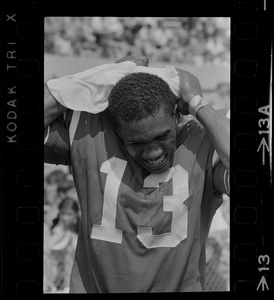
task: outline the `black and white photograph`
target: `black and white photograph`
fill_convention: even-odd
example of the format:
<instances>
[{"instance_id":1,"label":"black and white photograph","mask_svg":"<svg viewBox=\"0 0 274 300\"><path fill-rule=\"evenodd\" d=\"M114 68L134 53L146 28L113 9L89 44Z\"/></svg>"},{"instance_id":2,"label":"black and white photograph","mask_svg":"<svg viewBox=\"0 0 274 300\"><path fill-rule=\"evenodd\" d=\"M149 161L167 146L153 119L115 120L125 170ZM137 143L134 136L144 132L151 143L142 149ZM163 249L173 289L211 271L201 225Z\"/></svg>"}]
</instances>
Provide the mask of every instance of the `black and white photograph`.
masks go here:
<instances>
[{"instance_id":1,"label":"black and white photograph","mask_svg":"<svg viewBox=\"0 0 274 300\"><path fill-rule=\"evenodd\" d=\"M45 16L44 21L44 175L43 294L76 293L130 293L223 292L230 291L230 73L231 19L227 17L181 17Z\"/></svg>"}]
</instances>

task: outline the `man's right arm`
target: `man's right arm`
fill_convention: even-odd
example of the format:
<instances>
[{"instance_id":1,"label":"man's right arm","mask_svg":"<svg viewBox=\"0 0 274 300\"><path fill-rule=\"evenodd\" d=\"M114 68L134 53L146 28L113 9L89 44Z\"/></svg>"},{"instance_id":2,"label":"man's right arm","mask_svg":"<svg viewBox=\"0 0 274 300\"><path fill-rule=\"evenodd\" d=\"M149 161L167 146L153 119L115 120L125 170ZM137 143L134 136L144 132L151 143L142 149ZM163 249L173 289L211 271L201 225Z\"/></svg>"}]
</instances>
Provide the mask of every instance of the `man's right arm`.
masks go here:
<instances>
[{"instance_id":1,"label":"man's right arm","mask_svg":"<svg viewBox=\"0 0 274 300\"><path fill-rule=\"evenodd\" d=\"M64 112L67 108L60 104L52 95L49 90L46 83L45 85L44 83L44 127L45 129L55 120Z\"/></svg>"},{"instance_id":2,"label":"man's right arm","mask_svg":"<svg viewBox=\"0 0 274 300\"><path fill-rule=\"evenodd\" d=\"M51 94L46 84L44 84L44 162L51 164L61 164L66 165L70 164L69 157L69 138L68 132L63 122L60 122L61 116L67 109L67 108L60 104Z\"/></svg>"},{"instance_id":3,"label":"man's right arm","mask_svg":"<svg viewBox=\"0 0 274 300\"><path fill-rule=\"evenodd\" d=\"M44 131L44 163L54 164L59 165L57 164L70 165L70 148L69 133L62 116L52 122Z\"/></svg>"}]
</instances>

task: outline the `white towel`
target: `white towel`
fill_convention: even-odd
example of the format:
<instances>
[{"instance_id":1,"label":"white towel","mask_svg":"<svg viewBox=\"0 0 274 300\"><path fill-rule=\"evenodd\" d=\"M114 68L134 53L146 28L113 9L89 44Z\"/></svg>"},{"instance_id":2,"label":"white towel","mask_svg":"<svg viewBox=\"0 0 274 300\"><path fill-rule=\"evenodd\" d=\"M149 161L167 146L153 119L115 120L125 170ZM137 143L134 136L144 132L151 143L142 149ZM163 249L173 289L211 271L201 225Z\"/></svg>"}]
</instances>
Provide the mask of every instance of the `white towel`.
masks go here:
<instances>
[{"instance_id":1,"label":"white towel","mask_svg":"<svg viewBox=\"0 0 274 300\"><path fill-rule=\"evenodd\" d=\"M56 79L48 80L47 85L51 93L58 102L67 108L78 111L84 111L96 114L106 109L108 105L108 97L112 89L118 81L127 75L132 73L143 72L157 75L168 83L173 93L178 97L179 87L179 74L173 66L168 66L164 68L147 67L143 66L137 66L133 61L126 61L121 63L116 63L104 64L73 75L69 75Z\"/></svg>"}]
</instances>

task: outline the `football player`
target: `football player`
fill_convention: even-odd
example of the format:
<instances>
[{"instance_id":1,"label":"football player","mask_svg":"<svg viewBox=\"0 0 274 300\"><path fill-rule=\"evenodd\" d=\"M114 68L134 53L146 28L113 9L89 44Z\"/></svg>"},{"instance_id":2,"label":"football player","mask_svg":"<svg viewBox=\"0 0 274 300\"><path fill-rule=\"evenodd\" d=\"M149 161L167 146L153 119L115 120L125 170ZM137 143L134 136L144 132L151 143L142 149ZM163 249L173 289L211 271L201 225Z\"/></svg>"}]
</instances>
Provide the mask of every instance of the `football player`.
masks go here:
<instances>
[{"instance_id":1,"label":"football player","mask_svg":"<svg viewBox=\"0 0 274 300\"><path fill-rule=\"evenodd\" d=\"M148 72L130 72L116 81L103 99L104 85L98 82L101 73L94 77L95 84L91 87L88 71L73 77L69 76L45 85L45 162L50 163L71 165L73 175L81 209L81 222L74 264L71 279L70 293L104 293L171 292L202 291L204 286L206 261L205 254L206 241L214 214L222 202L222 194L229 194L229 119L204 100L199 80L189 72L174 68L167 71L170 81L178 80L178 93L174 93L169 82L158 76L149 72L148 62L145 58L127 57L110 66L115 77L115 67L127 61L148 69ZM94 112L86 110L85 93L87 87L92 93L91 102L99 99L100 106L93 105ZM107 81L110 73L106 73L103 77Z\"/></svg>"}]
</instances>

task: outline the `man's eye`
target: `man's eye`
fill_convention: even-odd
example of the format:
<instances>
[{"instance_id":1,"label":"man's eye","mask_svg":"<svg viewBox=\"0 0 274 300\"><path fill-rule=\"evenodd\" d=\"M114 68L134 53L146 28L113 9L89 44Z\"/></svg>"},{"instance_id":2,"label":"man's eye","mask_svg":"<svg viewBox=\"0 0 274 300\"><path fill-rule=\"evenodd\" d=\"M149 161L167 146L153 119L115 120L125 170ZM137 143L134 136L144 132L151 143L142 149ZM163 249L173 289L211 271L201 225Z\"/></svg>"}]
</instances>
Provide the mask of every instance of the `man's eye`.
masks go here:
<instances>
[{"instance_id":1,"label":"man's eye","mask_svg":"<svg viewBox=\"0 0 274 300\"><path fill-rule=\"evenodd\" d=\"M137 143L132 142L134 143L130 142L132 143L128 143L127 142L128 146L132 147L136 147L140 145L140 143L136 142Z\"/></svg>"},{"instance_id":2,"label":"man's eye","mask_svg":"<svg viewBox=\"0 0 274 300\"><path fill-rule=\"evenodd\" d=\"M164 134L164 135L158 137L159 140L163 140L167 138L168 134Z\"/></svg>"}]
</instances>

